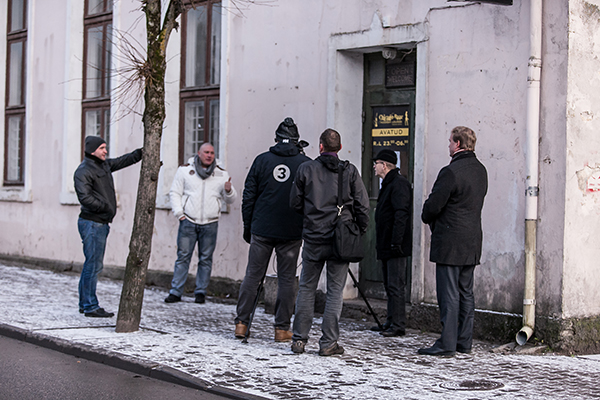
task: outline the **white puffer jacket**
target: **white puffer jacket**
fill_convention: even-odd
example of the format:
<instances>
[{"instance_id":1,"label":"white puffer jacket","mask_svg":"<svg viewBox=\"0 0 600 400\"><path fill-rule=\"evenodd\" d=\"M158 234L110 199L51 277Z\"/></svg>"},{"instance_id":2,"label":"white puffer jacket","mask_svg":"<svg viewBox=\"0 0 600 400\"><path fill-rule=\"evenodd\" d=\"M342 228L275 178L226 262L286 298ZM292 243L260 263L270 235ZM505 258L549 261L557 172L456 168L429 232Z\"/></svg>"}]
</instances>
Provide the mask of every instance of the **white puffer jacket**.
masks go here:
<instances>
[{"instance_id":1,"label":"white puffer jacket","mask_svg":"<svg viewBox=\"0 0 600 400\"><path fill-rule=\"evenodd\" d=\"M203 225L218 221L221 211L222 202L229 204L233 203L237 195L235 188L232 186L230 194L225 192L224 185L229 179L228 173L219 167L215 168L212 175L205 179L201 179L194 169L194 157L188 159L188 163L178 168L169 193L171 206L173 214L179 219L184 216L190 221L199 225Z\"/></svg>"}]
</instances>

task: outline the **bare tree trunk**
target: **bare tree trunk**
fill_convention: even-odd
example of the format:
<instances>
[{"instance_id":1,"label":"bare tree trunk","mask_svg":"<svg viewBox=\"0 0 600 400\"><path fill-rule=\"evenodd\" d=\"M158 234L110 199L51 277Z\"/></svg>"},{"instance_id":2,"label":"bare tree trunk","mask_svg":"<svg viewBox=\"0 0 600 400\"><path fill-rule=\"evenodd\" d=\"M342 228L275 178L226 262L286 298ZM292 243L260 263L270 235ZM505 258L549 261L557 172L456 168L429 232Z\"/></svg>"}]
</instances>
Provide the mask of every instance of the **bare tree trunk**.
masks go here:
<instances>
[{"instance_id":1,"label":"bare tree trunk","mask_svg":"<svg viewBox=\"0 0 600 400\"><path fill-rule=\"evenodd\" d=\"M161 29L161 0L143 0L141 9L146 13L147 43L147 59L143 73L145 81L145 107L143 115L144 135L144 146L133 227L117 319L116 332L133 332L139 329L146 276L150 255L155 216L155 211L158 177L161 164L160 159L160 148L163 124L165 117L165 91L166 47L171 30L177 26L175 20L181 12L181 1L174 0L170 2L165 21L164 29Z\"/></svg>"}]
</instances>

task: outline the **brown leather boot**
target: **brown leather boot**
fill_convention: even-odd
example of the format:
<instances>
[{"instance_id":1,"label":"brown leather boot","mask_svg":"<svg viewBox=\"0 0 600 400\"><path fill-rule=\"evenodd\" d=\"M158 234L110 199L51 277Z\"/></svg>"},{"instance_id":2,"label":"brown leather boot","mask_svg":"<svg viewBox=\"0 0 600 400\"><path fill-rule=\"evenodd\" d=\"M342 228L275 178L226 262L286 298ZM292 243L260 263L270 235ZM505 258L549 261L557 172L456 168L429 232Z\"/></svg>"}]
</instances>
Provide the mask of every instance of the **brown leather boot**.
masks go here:
<instances>
[{"instance_id":1,"label":"brown leather boot","mask_svg":"<svg viewBox=\"0 0 600 400\"><path fill-rule=\"evenodd\" d=\"M274 337L275 342L286 342L291 341L293 334L291 331L280 329L275 328L275 339Z\"/></svg>"},{"instance_id":2,"label":"brown leather boot","mask_svg":"<svg viewBox=\"0 0 600 400\"><path fill-rule=\"evenodd\" d=\"M236 323L235 332L235 337L241 339L245 338L246 333L247 329L247 326L241 322L237 322L239 323Z\"/></svg>"}]
</instances>

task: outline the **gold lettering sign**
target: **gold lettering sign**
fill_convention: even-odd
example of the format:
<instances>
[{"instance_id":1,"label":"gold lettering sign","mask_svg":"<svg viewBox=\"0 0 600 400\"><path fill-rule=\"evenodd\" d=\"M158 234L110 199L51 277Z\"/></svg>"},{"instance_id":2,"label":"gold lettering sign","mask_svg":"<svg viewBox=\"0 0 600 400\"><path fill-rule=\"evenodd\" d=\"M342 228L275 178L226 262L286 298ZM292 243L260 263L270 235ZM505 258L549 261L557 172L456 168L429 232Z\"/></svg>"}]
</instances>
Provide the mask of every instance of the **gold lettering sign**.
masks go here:
<instances>
[{"instance_id":1,"label":"gold lettering sign","mask_svg":"<svg viewBox=\"0 0 600 400\"><path fill-rule=\"evenodd\" d=\"M373 129L372 132L372 136L375 137L382 137L403 136L408 136L409 134L409 129L407 128L390 128L388 129Z\"/></svg>"}]
</instances>

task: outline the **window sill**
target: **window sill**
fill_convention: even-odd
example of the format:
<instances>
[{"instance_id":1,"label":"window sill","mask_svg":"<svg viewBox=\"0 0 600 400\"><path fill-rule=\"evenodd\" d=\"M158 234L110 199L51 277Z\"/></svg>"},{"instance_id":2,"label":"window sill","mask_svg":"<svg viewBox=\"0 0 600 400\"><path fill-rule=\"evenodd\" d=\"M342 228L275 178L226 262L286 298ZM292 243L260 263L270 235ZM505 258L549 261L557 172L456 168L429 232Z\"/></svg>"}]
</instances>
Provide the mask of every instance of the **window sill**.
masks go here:
<instances>
[{"instance_id":1,"label":"window sill","mask_svg":"<svg viewBox=\"0 0 600 400\"><path fill-rule=\"evenodd\" d=\"M13 202L21 202L28 203L32 202L31 191L22 187L2 187L0 190L0 201Z\"/></svg>"}]
</instances>

